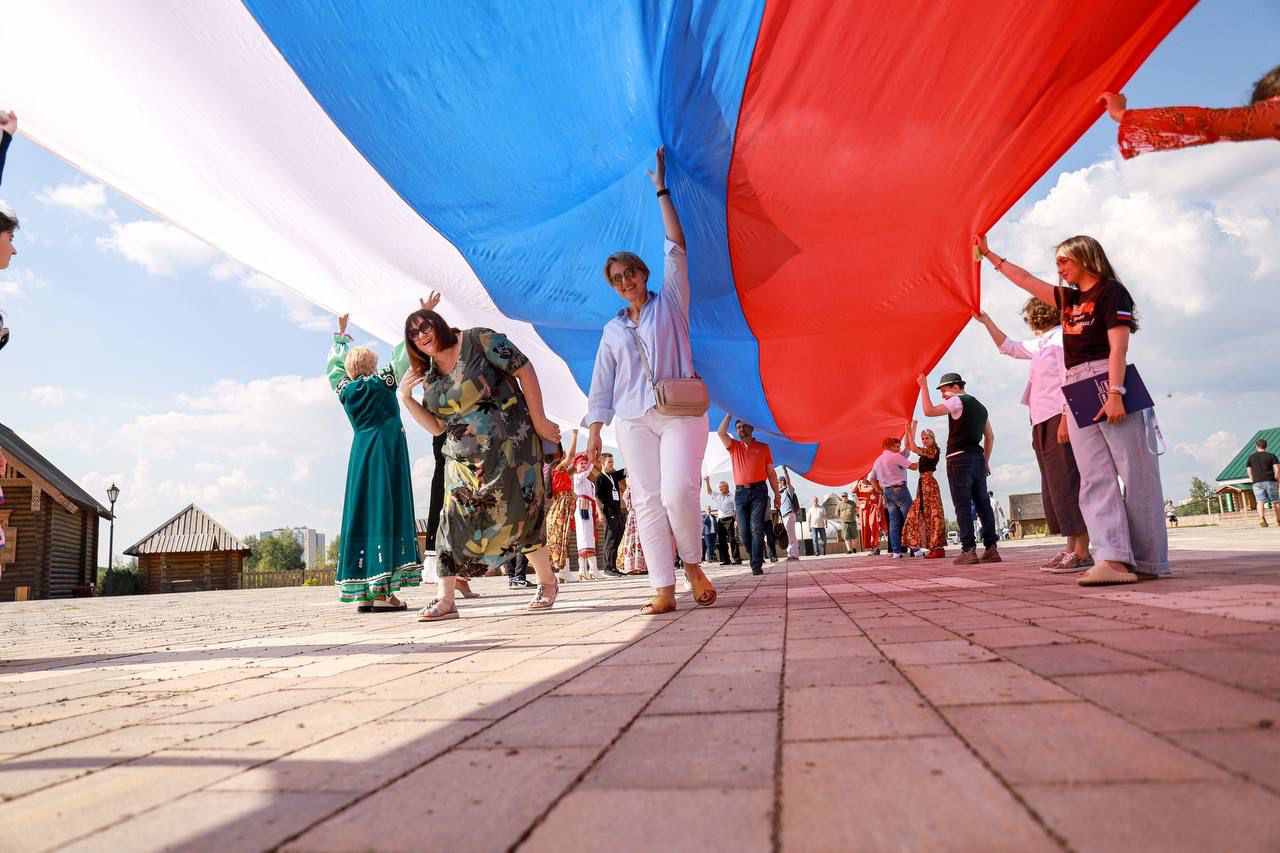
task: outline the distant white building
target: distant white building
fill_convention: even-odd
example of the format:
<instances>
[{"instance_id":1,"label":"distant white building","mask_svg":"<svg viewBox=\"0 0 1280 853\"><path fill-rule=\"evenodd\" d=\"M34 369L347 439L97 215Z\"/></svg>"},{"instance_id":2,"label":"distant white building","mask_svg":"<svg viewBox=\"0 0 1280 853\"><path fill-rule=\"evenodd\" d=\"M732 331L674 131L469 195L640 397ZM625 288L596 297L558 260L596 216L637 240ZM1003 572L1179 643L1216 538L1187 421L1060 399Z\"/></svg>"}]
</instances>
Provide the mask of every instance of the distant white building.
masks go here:
<instances>
[{"instance_id":1,"label":"distant white building","mask_svg":"<svg viewBox=\"0 0 1280 853\"><path fill-rule=\"evenodd\" d=\"M325 535L309 527L297 527L295 528L282 528L260 532L260 538L283 534L290 536L301 545L303 553L302 558L307 569L317 569L318 562L325 557L326 539Z\"/></svg>"}]
</instances>

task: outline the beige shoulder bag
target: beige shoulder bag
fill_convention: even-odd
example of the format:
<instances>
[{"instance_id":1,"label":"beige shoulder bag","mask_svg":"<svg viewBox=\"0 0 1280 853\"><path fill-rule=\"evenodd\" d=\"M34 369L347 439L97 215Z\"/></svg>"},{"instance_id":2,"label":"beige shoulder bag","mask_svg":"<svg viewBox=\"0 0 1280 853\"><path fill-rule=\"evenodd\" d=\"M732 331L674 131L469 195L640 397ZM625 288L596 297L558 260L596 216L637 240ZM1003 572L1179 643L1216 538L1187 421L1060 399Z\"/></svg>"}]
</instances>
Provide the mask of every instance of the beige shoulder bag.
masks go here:
<instances>
[{"instance_id":1,"label":"beige shoulder bag","mask_svg":"<svg viewBox=\"0 0 1280 853\"><path fill-rule=\"evenodd\" d=\"M655 396L657 410L660 414L677 417L697 417L705 414L709 407L709 394L704 381L695 374L692 378L672 378L655 381L644 347L634 326L628 326L630 331L639 349L645 373Z\"/></svg>"}]
</instances>

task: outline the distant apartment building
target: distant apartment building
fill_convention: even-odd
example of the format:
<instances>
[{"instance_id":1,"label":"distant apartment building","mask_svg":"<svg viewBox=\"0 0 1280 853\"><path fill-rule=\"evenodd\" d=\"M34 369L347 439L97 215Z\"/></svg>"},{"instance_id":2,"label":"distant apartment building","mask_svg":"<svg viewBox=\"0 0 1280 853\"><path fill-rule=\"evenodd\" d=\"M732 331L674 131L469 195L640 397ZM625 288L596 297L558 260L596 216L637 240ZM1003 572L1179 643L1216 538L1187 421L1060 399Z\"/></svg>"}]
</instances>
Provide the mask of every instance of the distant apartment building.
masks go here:
<instances>
[{"instance_id":1,"label":"distant apartment building","mask_svg":"<svg viewBox=\"0 0 1280 853\"><path fill-rule=\"evenodd\" d=\"M320 560L324 558L326 546L326 536L314 529L306 527L284 528L260 532L260 538L283 534L290 536L301 545L304 565L309 569L316 569Z\"/></svg>"}]
</instances>

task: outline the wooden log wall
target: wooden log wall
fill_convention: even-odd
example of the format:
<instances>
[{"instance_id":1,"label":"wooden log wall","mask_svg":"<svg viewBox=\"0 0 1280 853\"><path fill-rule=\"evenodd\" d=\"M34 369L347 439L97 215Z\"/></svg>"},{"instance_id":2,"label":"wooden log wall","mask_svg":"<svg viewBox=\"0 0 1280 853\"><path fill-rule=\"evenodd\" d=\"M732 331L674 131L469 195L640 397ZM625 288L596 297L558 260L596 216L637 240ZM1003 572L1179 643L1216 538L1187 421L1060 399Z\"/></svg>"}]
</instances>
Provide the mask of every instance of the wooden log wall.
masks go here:
<instances>
[{"instance_id":1,"label":"wooden log wall","mask_svg":"<svg viewBox=\"0 0 1280 853\"><path fill-rule=\"evenodd\" d=\"M203 590L223 590L240 588L242 556L238 552L224 551L157 554L143 554L139 560L139 569L147 575L147 593L154 593L175 591L171 584L179 581L178 590L197 588Z\"/></svg>"}]
</instances>

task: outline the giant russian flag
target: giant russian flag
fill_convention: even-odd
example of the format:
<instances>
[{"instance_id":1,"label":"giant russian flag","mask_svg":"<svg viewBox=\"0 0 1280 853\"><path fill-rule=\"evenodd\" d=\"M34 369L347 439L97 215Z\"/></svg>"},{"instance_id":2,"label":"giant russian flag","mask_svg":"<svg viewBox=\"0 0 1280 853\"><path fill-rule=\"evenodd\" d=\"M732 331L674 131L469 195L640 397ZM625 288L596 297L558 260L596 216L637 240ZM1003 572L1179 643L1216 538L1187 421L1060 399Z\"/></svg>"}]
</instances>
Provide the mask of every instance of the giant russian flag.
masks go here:
<instances>
[{"instance_id":1,"label":"giant russian flag","mask_svg":"<svg viewBox=\"0 0 1280 853\"><path fill-rule=\"evenodd\" d=\"M661 221L645 171L659 143L668 149L669 182L686 230L691 267L693 355L718 408L754 423L778 459L817 482L840 484L865 473L884 435L899 433L915 402L915 375L934 366L979 303L971 236L990 227L1099 115L1098 93L1121 86L1194 0L969 0L965 2L726 0L457 0L111 0L11 0L0 5L0 101L18 110L28 136L175 224L330 310L351 310L357 323L392 342L425 287L439 287L450 322L503 328L534 358L553 415L566 424L581 418L600 328L620 307L601 273L602 259L619 248L637 251L661 270Z\"/></svg>"}]
</instances>

